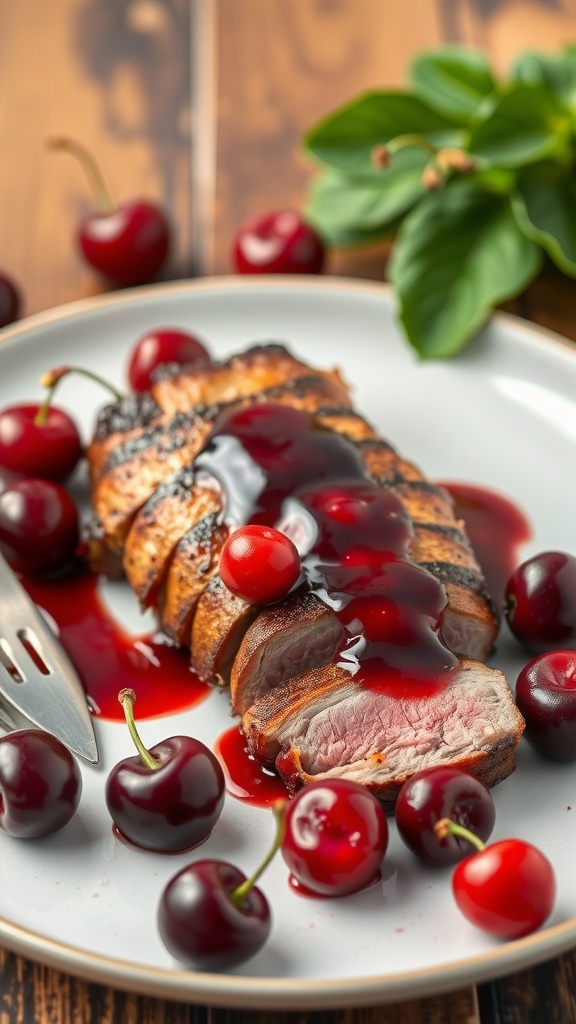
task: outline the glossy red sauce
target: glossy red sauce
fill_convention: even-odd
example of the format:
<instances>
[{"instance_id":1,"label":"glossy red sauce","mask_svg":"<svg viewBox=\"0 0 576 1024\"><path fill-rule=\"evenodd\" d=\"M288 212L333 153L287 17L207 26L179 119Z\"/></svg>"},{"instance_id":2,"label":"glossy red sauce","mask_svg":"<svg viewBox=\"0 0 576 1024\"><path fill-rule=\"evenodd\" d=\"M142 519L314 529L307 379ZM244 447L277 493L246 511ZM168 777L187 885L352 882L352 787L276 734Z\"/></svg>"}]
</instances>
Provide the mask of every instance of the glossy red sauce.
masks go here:
<instances>
[{"instance_id":1,"label":"glossy red sauce","mask_svg":"<svg viewBox=\"0 0 576 1024\"><path fill-rule=\"evenodd\" d=\"M141 719L178 711L193 706L210 693L210 687L200 682L190 671L188 651L174 649L159 635L130 636L115 621L100 598L97 579L87 571L79 570L72 575L48 581L23 580L29 594L40 608L45 610L57 625L59 638L78 671L94 714L106 719L124 720L123 710L117 699L119 691L125 687L133 687L137 694L137 717Z\"/></svg>"},{"instance_id":2,"label":"glossy red sauce","mask_svg":"<svg viewBox=\"0 0 576 1024\"><path fill-rule=\"evenodd\" d=\"M440 640L440 627L447 596L443 585L409 559L407 552L414 530L398 498L369 480L357 448L340 435L319 426L314 417L297 409L274 404L263 404L227 414L216 425L210 440L195 463L197 469L218 480L224 492L227 519L234 525L256 523L277 526L294 539L300 551L306 586L334 611L344 627L345 641L336 659L338 664L351 673L358 685L401 697L425 697L444 684L459 662Z\"/></svg>"},{"instance_id":3,"label":"glossy red sauce","mask_svg":"<svg viewBox=\"0 0 576 1024\"><path fill-rule=\"evenodd\" d=\"M248 752L246 741L238 726L233 726L220 735L215 746L215 751L221 762L225 773L227 791L238 800L260 807L268 807L277 801L287 797L287 790L281 779L275 774L261 767Z\"/></svg>"},{"instance_id":4,"label":"glossy red sauce","mask_svg":"<svg viewBox=\"0 0 576 1024\"><path fill-rule=\"evenodd\" d=\"M464 520L469 538L486 579L488 590L496 604L502 606L506 582L521 560L520 549L532 536L531 526L524 514L512 501L500 494L480 486L453 482L444 482L440 485L445 487L454 499L456 515Z\"/></svg>"}]
</instances>

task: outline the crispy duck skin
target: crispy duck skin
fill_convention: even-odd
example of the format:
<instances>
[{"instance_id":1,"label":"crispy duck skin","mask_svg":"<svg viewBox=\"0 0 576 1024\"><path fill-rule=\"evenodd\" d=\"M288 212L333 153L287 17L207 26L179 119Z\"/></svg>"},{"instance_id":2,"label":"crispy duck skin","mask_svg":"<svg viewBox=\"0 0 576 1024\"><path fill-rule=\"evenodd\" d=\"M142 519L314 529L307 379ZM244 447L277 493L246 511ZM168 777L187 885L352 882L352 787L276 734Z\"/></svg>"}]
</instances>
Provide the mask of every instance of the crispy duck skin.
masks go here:
<instances>
[{"instance_id":1,"label":"crispy duck skin","mask_svg":"<svg viewBox=\"0 0 576 1024\"><path fill-rule=\"evenodd\" d=\"M220 553L229 533L228 527L222 522L220 501L215 510L206 514L201 520L185 533L175 548L166 573L159 587L156 598L156 608L159 624L166 635L178 646L189 646L191 642L191 626L197 603L209 581L218 574Z\"/></svg>"},{"instance_id":2,"label":"crispy duck skin","mask_svg":"<svg viewBox=\"0 0 576 1024\"><path fill-rule=\"evenodd\" d=\"M151 596L158 588L158 581L168 573L171 559L181 538L198 524L207 512L222 508L215 481L198 481L192 469L187 466L156 487L150 498L135 513L123 542L123 569L142 606L147 607L153 603ZM303 404L307 411L314 411L314 407L321 407L315 415L319 423L323 423L322 403L325 397L324 388L311 378L307 378L306 388L288 386L282 389L274 389L276 400L301 408ZM342 414L342 432L349 428L356 433L367 433L372 429L359 417L344 410ZM389 451L388 446L382 445L382 461L387 461ZM335 410L329 409L331 423L338 419ZM130 501L133 494L133 487L126 489Z\"/></svg>"},{"instance_id":3,"label":"crispy duck skin","mask_svg":"<svg viewBox=\"0 0 576 1024\"><path fill-rule=\"evenodd\" d=\"M159 486L152 497L140 511L128 535L124 549L123 563L127 578L138 597L142 608L154 605L157 591L167 572L172 555L177 545L192 524L199 522L204 516L220 509L220 496L214 489L197 484L192 469L184 469Z\"/></svg>"},{"instance_id":4,"label":"crispy duck skin","mask_svg":"<svg viewBox=\"0 0 576 1024\"><path fill-rule=\"evenodd\" d=\"M347 396L339 379L332 374L308 374L294 377L283 383L275 384L252 397L241 396L226 403L196 406L190 410L152 421L138 433L130 428L125 442L116 433L116 445L108 453L96 479L93 474L92 496L93 518L88 537L90 565L95 572L102 571L102 564L113 555L121 555L133 518L153 494L156 488L179 469L189 467L209 436L218 417L226 411L257 402L273 401L312 412L326 409L327 415L342 407L347 408ZM350 411L350 428L360 437L376 436L373 429L359 416ZM94 459L100 459L100 448L92 446Z\"/></svg>"},{"instance_id":5,"label":"crispy duck skin","mask_svg":"<svg viewBox=\"0 0 576 1024\"><path fill-rule=\"evenodd\" d=\"M243 716L243 730L251 753L259 763L276 768L292 793L306 783L338 777L355 780L370 789L390 812L402 783L416 771L443 764L470 772L492 787L514 771L516 750L525 724L515 705L508 683L501 673L470 659L462 659L457 673L434 694L422 698L393 696L357 685L350 673L332 662L288 681L254 702Z\"/></svg>"},{"instance_id":6,"label":"crispy duck skin","mask_svg":"<svg viewBox=\"0 0 576 1024\"><path fill-rule=\"evenodd\" d=\"M279 384L313 373L323 376L330 380L342 399L348 396L348 391L338 371L312 371L309 365L295 358L284 345L271 342L267 344L255 345L239 353L232 355L227 361L209 363L199 369L197 366L168 374L154 384L151 390L152 397L159 407L169 415L188 410L199 404L229 403L243 397L256 395Z\"/></svg>"},{"instance_id":7,"label":"crispy duck skin","mask_svg":"<svg viewBox=\"0 0 576 1024\"><path fill-rule=\"evenodd\" d=\"M297 378L309 375L313 372L308 365L293 357L282 344L271 343L266 345L255 345L223 362L196 362L190 368L171 365L163 368L162 374L153 386L151 392L140 395L129 395L104 407L99 414L93 436L86 452L93 486L105 470L108 457L118 446L131 442L135 444L138 437L147 429L168 422L179 413L186 413L197 407L221 406L242 397L247 397ZM314 375L321 375L332 383L332 395L339 394L341 404L347 402L348 392L337 371L319 372Z\"/></svg>"}]
</instances>

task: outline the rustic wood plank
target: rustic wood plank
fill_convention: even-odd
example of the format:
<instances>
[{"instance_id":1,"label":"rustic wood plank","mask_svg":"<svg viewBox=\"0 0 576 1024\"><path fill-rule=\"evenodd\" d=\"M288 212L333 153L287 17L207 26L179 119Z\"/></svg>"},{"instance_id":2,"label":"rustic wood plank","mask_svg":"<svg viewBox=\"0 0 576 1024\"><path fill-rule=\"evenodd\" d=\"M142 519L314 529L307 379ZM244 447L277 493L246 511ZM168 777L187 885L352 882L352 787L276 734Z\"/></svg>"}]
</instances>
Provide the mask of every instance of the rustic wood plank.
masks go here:
<instances>
[{"instance_id":1,"label":"rustic wood plank","mask_svg":"<svg viewBox=\"0 0 576 1024\"><path fill-rule=\"evenodd\" d=\"M480 1024L480 1020L476 998L474 991L471 989L455 993L448 998L443 996L422 1000L415 1000L400 1004L346 1010L335 1012L295 1012L291 1013L276 1011L249 1014L250 1024ZM246 1021L247 1015L237 1011L217 1009L208 1011L208 1024L241 1024Z\"/></svg>"},{"instance_id":2,"label":"rustic wood plank","mask_svg":"<svg viewBox=\"0 0 576 1024\"><path fill-rule=\"evenodd\" d=\"M394 20L394 32L390 32L391 5L375 0L323 3L295 0L214 0L214 16L209 27L216 33L210 44L217 54L214 83L218 113L213 234L208 241L203 269L207 273L230 272L230 243L233 230L249 215L277 206L300 206L309 168L298 151L301 134L310 123L357 92L376 83L401 84L408 53L440 42L434 5L423 0L403 6L403 16Z\"/></svg>"},{"instance_id":3,"label":"rustic wood plank","mask_svg":"<svg viewBox=\"0 0 576 1024\"><path fill-rule=\"evenodd\" d=\"M518 973L479 988L479 1002L482 1024L576 1024L576 952L572 952L528 971Z\"/></svg>"},{"instance_id":4,"label":"rustic wood plank","mask_svg":"<svg viewBox=\"0 0 576 1024\"><path fill-rule=\"evenodd\" d=\"M481 1024L473 989L455 993L448 998L442 996L386 1006L338 1011L288 1013L277 1010L265 1012L209 1009L125 993L70 977L50 968L31 963L0 949L0 1024L248 1024L367 1024Z\"/></svg>"},{"instance_id":5,"label":"rustic wood plank","mask_svg":"<svg viewBox=\"0 0 576 1024\"><path fill-rule=\"evenodd\" d=\"M0 951L0 1024L205 1024L206 1013L204 1009L122 992L82 981L41 965L31 963L4 951Z\"/></svg>"}]
</instances>

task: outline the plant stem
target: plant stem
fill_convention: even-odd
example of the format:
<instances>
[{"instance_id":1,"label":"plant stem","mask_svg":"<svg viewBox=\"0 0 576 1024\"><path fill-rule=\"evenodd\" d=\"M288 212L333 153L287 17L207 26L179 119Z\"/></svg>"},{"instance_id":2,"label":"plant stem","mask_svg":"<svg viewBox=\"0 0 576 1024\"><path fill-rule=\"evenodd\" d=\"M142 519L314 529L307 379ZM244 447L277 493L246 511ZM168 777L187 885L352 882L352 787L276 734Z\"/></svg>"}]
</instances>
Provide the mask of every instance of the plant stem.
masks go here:
<instances>
[{"instance_id":1,"label":"plant stem","mask_svg":"<svg viewBox=\"0 0 576 1024\"><path fill-rule=\"evenodd\" d=\"M460 825L448 818L442 818L435 824L434 829L439 838L444 838L449 834L465 839L479 851L485 850L485 843L477 836L468 829Z\"/></svg>"},{"instance_id":2,"label":"plant stem","mask_svg":"<svg viewBox=\"0 0 576 1024\"><path fill-rule=\"evenodd\" d=\"M35 417L35 423L39 426L45 424L55 390L62 378L72 373L77 373L95 382L111 393L116 401L122 400L125 396L107 380L95 372L81 367L71 366L61 366L49 371L43 375L40 382L43 387L47 388L48 392Z\"/></svg>"},{"instance_id":3,"label":"plant stem","mask_svg":"<svg viewBox=\"0 0 576 1024\"><path fill-rule=\"evenodd\" d=\"M90 151L78 141L73 138L65 136L58 136L48 139L49 148L68 152L79 161L86 175L90 187L100 211L105 215L114 213L116 207L99 166Z\"/></svg>"},{"instance_id":4,"label":"plant stem","mask_svg":"<svg viewBox=\"0 0 576 1024\"><path fill-rule=\"evenodd\" d=\"M433 155L435 155L437 151L436 147L423 136L415 133L408 133L396 137L387 144L387 148L392 155L402 149L412 147L423 149Z\"/></svg>"},{"instance_id":5,"label":"plant stem","mask_svg":"<svg viewBox=\"0 0 576 1024\"><path fill-rule=\"evenodd\" d=\"M158 763L144 745L138 733L134 719L133 706L136 700L136 695L133 689L129 688L123 688L118 695L118 699L123 708L129 732L145 766L156 771L159 767Z\"/></svg>"},{"instance_id":6,"label":"plant stem","mask_svg":"<svg viewBox=\"0 0 576 1024\"><path fill-rule=\"evenodd\" d=\"M276 831L273 843L264 859L251 876L248 878L231 893L230 897L236 906L241 907L249 893L273 858L280 847L284 834L285 808L285 801L277 801L272 805L272 809L276 826Z\"/></svg>"}]
</instances>

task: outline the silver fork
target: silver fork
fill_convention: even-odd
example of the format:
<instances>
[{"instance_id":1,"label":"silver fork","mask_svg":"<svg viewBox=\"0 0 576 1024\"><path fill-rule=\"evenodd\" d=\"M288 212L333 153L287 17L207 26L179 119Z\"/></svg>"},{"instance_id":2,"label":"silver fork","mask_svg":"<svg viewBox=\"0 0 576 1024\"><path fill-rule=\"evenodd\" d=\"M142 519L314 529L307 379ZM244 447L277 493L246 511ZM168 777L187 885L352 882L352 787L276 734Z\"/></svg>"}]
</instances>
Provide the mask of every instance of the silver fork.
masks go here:
<instances>
[{"instance_id":1,"label":"silver fork","mask_svg":"<svg viewBox=\"0 0 576 1024\"><path fill-rule=\"evenodd\" d=\"M93 725L82 684L75 669L62 646L2 555L0 553L0 727L9 732L22 726L21 718L55 735L73 751L92 763L98 763L98 753Z\"/></svg>"}]
</instances>

